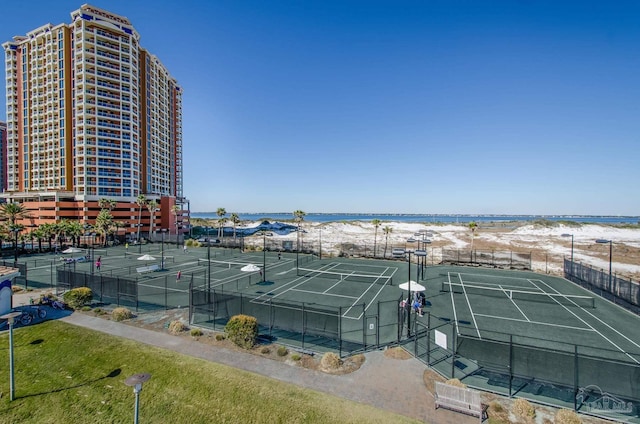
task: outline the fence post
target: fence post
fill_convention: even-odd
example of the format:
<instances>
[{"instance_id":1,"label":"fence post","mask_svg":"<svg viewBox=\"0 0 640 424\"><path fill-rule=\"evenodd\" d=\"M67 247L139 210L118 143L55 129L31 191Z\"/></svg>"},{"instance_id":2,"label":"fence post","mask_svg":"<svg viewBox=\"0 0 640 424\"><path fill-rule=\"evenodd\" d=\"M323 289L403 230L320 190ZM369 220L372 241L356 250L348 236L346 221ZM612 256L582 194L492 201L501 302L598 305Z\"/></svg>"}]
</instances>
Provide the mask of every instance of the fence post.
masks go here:
<instances>
[{"instance_id":1,"label":"fence post","mask_svg":"<svg viewBox=\"0 0 640 424\"><path fill-rule=\"evenodd\" d=\"M512 396L512 392L513 372L513 335L510 335L509 338L509 398L513 397Z\"/></svg>"},{"instance_id":2,"label":"fence post","mask_svg":"<svg viewBox=\"0 0 640 424\"><path fill-rule=\"evenodd\" d=\"M431 334L430 317L430 311L428 311L427 314L427 334L426 332L427 338L427 342L426 346L427 350L427 366L430 366L430 338Z\"/></svg>"},{"instance_id":3,"label":"fence post","mask_svg":"<svg viewBox=\"0 0 640 424\"><path fill-rule=\"evenodd\" d=\"M339 307L339 315L338 319L339 331L339 357L342 358L342 315L342 308L344 307Z\"/></svg>"},{"instance_id":4,"label":"fence post","mask_svg":"<svg viewBox=\"0 0 640 424\"><path fill-rule=\"evenodd\" d=\"M164 282L165 306L165 310L169 309L168 308L168 296L167 277L165 274ZM164 261L164 258L163 259Z\"/></svg>"},{"instance_id":5,"label":"fence post","mask_svg":"<svg viewBox=\"0 0 640 424\"><path fill-rule=\"evenodd\" d=\"M577 397L579 381L579 374L578 351L578 346L574 344L574 400L574 411L577 411Z\"/></svg>"}]
</instances>

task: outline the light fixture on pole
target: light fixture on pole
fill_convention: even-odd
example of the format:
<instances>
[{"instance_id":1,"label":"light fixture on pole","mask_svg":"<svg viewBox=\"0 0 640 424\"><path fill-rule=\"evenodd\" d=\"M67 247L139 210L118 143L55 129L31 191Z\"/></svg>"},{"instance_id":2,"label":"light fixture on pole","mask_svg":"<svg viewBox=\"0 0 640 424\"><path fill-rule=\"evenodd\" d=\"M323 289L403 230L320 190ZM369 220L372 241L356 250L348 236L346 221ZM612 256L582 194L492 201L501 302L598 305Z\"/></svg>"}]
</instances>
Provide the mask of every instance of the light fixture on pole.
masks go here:
<instances>
[{"instance_id":1,"label":"light fixture on pole","mask_svg":"<svg viewBox=\"0 0 640 424\"><path fill-rule=\"evenodd\" d=\"M413 251L409 249L398 249L392 249L392 255L395 257L404 257L406 254L408 258L408 283L407 290L408 294L406 300L405 306L407 313L407 337L411 337L411 310L412 306L411 291L411 255Z\"/></svg>"},{"instance_id":2,"label":"light fixture on pole","mask_svg":"<svg viewBox=\"0 0 640 424\"><path fill-rule=\"evenodd\" d=\"M211 270L210 249L211 244L210 237L210 227L208 226L206 227L207 235L206 241L207 243L207 252L208 272L208 282L207 286L208 290L210 290L211 274Z\"/></svg>"},{"instance_id":3,"label":"light fixture on pole","mask_svg":"<svg viewBox=\"0 0 640 424\"><path fill-rule=\"evenodd\" d=\"M16 225L12 226L11 230L15 235L15 241L14 260L14 265L17 265L18 255L18 235L21 230L20 226Z\"/></svg>"},{"instance_id":4,"label":"light fixture on pole","mask_svg":"<svg viewBox=\"0 0 640 424\"><path fill-rule=\"evenodd\" d=\"M127 378L124 383L128 386L133 387L135 398L134 420L134 424L138 424L139 410L139 393L141 392L143 383L147 382L151 377L151 375L147 373L138 373L140 374L135 374Z\"/></svg>"},{"instance_id":5,"label":"light fixture on pole","mask_svg":"<svg viewBox=\"0 0 640 424\"><path fill-rule=\"evenodd\" d=\"M612 244L612 240L604 239L596 239L595 242L599 244L609 244L609 291L612 292Z\"/></svg>"},{"instance_id":6,"label":"light fixture on pole","mask_svg":"<svg viewBox=\"0 0 640 424\"><path fill-rule=\"evenodd\" d=\"M164 229L161 229L161 247L161 270L164 270L165 261L164 252L164 238L165 232L168 230Z\"/></svg>"},{"instance_id":7,"label":"light fixture on pole","mask_svg":"<svg viewBox=\"0 0 640 424\"><path fill-rule=\"evenodd\" d=\"M560 235L562 236L560 237L571 237L571 260L572 266L573 268L574 256L574 236L573 234L565 233Z\"/></svg>"},{"instance_id":8,"label":"light fixture on pole","mask_svg":"<svg viewBox=\"0 0 640 424\"><path fill-rule=\"evenodd\" d=\"M0 317L3 319L7 319L9 328L9 356L10 386L10 399L12 402L15 398L15 390L14 367L13 332L13 326L17 317L21 315L21 312L14 311L6 314Z\"/></svg>"},{"instance_id":9,"label":"light fixture on pole","mask_svg":"<svg viewBox=\"0 0 640 424\"><path fill-rule=\"evenodd\" d=\"M271 237L272 235L273 234L268 233L264 230L262 231L263 235L263 260L262 283L266 282L266 238L267 236Z\"/></svg>"}]
</instances>

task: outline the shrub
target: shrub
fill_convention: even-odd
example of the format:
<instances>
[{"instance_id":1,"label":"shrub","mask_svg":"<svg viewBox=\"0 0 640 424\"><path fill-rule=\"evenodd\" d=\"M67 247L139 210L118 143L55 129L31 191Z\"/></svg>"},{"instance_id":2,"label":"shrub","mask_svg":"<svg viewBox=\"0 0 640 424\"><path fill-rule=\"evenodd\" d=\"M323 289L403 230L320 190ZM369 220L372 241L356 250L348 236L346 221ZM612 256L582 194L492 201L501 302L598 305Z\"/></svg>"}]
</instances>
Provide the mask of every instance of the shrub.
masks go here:
<instances>
[{"instance_id":1,"label":"shrub","mask_svg":"<svg viewBox=\"0 0 640 424\"><path fill-rule=\"evenodd\" d=\"M292 360L296 361L300 361L302 357L300 354L292 354L291 357Z\"/></svg>"},{"instance_id":2,"label":"shrub","mask_svg":"<svg viewBox=\"0 0 640 424\"><path fill-rule=\"evenodd\" d=\"M258 333L257 318L246 315L234 315L228 322L225 327L225 332L230 340L237 345L246 349L250 349L255 345Z\"/></svg>"},{"instance_id":3,"label":"shrub","mask_svg":"<svg viewBox=\"0 0 640 424\"><path fill-rule=\"evenodd\" d=\"M84 306L79 310L87 312L91 310L91 307L89 306ZM98 311L102 312L98 307L97 310Z\"/></svg>"},{"instance_id":4,"label":"shrub","mask_svg":"<svg viewBox=\"0 0 640 424\"><path fill-rule=\"evenodd\" d=\"M453 378L446 381L445 384L447 384L456 387L463 388L467 388L467 385L463 383L458 379L457 378Z\"/></svg>"},{"instance_id":5,"label":"shrub","mask_svg":"<svg viewBox=\"0 0 640 424\"><path fill-rule=\"evenodd\" d=\"M531 419L535 418L535 409L527 399L518 398L513 402L512 409L513 414L517 417L524 419Z\"/></svg>"},{"instance_id":6,"label":"shrub","mask_svg":"<svg viewBox=\"0 0 640 424\"><path fill-rule=\"evenodd\" d=\"M321 359L321 366L325 369L331 370L335 370L339 369L342 364L342 360L340 358L336 353L332 352L326 352Z\"/></svg>"},{"instance_id":7,"label":"shrub","mask_svg":"<svg viewBox=\"0 0 640 424\"><path fill-rule=\"evenodd\" d=\"M171 321L168 328L170 333L176 335L187 330L187 326L180 321L178 320L174 320L176 321Z\"/></svg>"},{"instance_id":8,"label":"shrub","mask_svg":"<svg viewBox=\"0 0 640 424\"><path fill-rule=\"evenodd\" d=\"M265 346L265 347L262 348L261 351L262 354L269 354L271 352L270 348Z\"/></svg>"},{"instance_id":9,"label":"shrub","mask_svg":"<svg viewBox=\"0 0 640 424\"><path fill-rule=\"evenodd\" d=\"M194 328L190 330L190 335L193 337L200 337L203 335L203 331L200 329L198 328Z\"/></svg>"},{"instance_id":10,"label":"shrub","mask_svg":"<svg viewBox=\"0 0 640 424\"><path fill-rule=\"evenodd\" d=\"M284 346L280 346L277 351L277 355L281 357L286 356L288 353L288 349Z\"/></svg>"},{"instance_id":11,"label":"shrub","mask_svg":"<svg viewBox=\"0 0 640 424\"><path fill-rule=\"evenodd\" d=\"M133 313L128 309L124 307L117 307L112 311L111 316L113 320L118 322L121 321L133 318Z\"/></svg>"},{"instance_id":12,"label":"shrub","mask_svg":"<svg viewBox=\"0 0 640 424\"><path fill-rule=\"evenodd\" d=\"M554 423L559 424L580 424L583 422L578 415L574 411L567 409L559 409L555 415Z\"/></svg>"},{"instance_id":13,"label":"shrub","mask_svg":"<svg viewBox=\"0 0 640 424\"><path fill-rule=\"evenodd\" d=\"M217 341L221 341L226 339L226 336L223 334L219 334L221 333L217 334L216 334L215 338Z\"/></svg>"},{"instance_id":14,"label":"shrub","mask_svg":"<svg viewBox=\"0 0 640 424\"><path fill-rule=\"evenodd\" d=\"M92 289L85 287L80 287L67 291L63 296L64 301L70 308L77 309L91 303L93 296Z\"/></svg>"},{"instance_id":15,"label":"shrub","mask_svg":"<svg viewBox=\"0 0 640 424\"><path fill-rule=\"evenodd\" d=\"M496 401L491 401L489 404L488 415L493 418L495 422L502 423L510 423L509 417L509 413L501 404Z\"/></svg>"}]
</instances>

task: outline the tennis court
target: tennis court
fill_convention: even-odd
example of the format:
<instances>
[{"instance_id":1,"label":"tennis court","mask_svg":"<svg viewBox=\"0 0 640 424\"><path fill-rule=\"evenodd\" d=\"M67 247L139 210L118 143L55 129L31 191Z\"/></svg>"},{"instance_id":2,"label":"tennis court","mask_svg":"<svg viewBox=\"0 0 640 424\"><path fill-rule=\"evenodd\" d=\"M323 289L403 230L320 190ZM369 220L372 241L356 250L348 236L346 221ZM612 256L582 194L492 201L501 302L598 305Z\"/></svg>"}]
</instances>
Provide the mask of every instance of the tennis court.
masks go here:
<instances>
[{"instance_id":1,"label":"tennis court","mask_svg":"<svg viewBox=\"0 0 640 424\"><path fill-rule=\"evenodd\" d=\"M430 327L439 330L422 332L431 339L425 345L437 346L446 352L434 357L441 361L441 373L454 376L471 386L512 396L524 396L537 401L581 409L590 408L606 395L625 407L611 406L606 412L598 411L599 415L613 418L640 400L640 388L637 383L640 376L640 318L562 278L526 272L452 267L439 267L439 273L429 275L430 299ZM636 407L629 414L637 414Z\"/></svg>"}]
</instances>

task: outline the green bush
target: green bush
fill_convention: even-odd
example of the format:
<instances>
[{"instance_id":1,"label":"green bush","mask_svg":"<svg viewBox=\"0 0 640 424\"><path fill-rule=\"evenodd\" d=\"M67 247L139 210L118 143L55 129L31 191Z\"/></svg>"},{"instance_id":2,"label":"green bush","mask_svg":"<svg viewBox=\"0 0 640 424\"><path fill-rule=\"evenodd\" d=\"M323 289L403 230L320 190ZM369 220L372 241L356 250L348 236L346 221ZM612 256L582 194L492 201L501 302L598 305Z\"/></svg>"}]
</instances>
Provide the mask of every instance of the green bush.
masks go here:
<instances>
[{"instance_id":1,"label":"green bush","mask_svg":"<svg viewBox=\"0 0 640 424\"><path fill-rule=\"evenodd\" d=\"M190 330L190 335L193 337L200 337L203 335L203 331L200 329L198 328L194 328Z\"/></svg>"},{"instance_id":2,"label":"green bush","mask_svg":"<svg viewBox=\"0 0 640 424\"><path fill-rule=\"evenodd\" d=\"M70 307L74 309L79 309L86 305L91 303L93 296L92 289L85 287L80 287L67 291L63 296L64 302Z\"/></svg>"},{"instance_id":3,"label":"green bush","mask_svg":"<svg viewBox=\"0 0 640 424\"><path fill-rule=\"evenodd\" d=\"M113 310L111 314L112 320L117 321L117 322L133 318L133 313L128 309L124 307L118 307Z\"/></svg>"},{"instance_id":4,"label":"green bush","mask_svg":"<svg viewBox=\"0 0 640 424\"><path fill-rule=\"evenodd\" d=\"M218 341L222 341L226 339L226 336L223 334L219 334L221 333L217 334L216 333L215 339Z\"/></svg>"},{"instance_id":5,"label":"green bush","mask_svg":"<svg viewBox=\"0 0 640 424\"><path fill-rule=\"evenodd\" d=\"M261 351L262 354L269 354L271 352L270 348L265 346L265 347L262 348Z\"/></svg>"},{"instance_id":6,"label":"green bush","mask_svg":"<svg viewBox=\"0 0 640 424\"><path fill-rule=\"evenodd\" d=\"M287 355L288 353L288 349L284 346L280 346L277 351L277 355L282 357Z\"/></svg>"},{"instance_id":7,"label":"green bush","mask_svg":"<svg viewBox=\"0 0 640 424\"><path fill-rule=\"evenodd\" d=\"M225 332L228 338L237 345L246 349L250 349L255 345L258 333L257 318L246 315L235 315L230 319L225 327Z\"/></svg>"},{"instance_id":8,"label":"green bush","mask_svg":"<svg viewBox=\"0 0 640 424\"><path fill-rule=\"evenodd\" d=\"M302 357L300 354L292 354L291 357L292 360L296 361L300 361Z\"/></svg>"}]
</instances>

